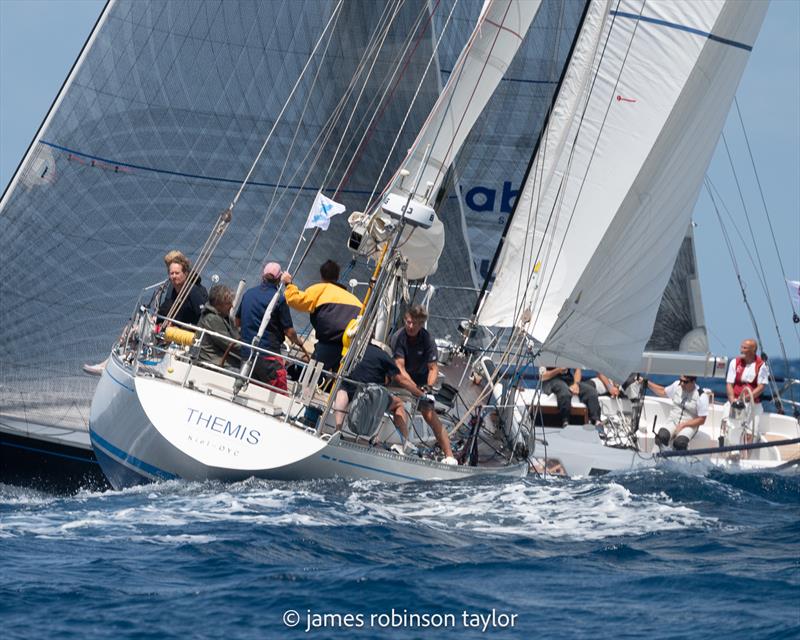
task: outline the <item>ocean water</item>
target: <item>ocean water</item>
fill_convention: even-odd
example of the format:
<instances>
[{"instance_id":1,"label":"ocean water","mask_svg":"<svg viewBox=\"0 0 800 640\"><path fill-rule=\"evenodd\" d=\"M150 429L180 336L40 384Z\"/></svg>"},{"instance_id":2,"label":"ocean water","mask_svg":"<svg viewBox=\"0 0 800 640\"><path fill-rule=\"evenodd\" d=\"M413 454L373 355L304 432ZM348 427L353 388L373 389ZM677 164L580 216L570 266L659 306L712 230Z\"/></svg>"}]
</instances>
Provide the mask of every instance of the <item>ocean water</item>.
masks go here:
<instances>
[{"instance_id":1,"label":"ocean water","mask_svg":"<svg viewBox=\"0 0 800 640\"><path fill-rule=\"evenodd\" d=\"M640 472L578 480L538 478L402 485L340 480L299 483L251 481L235 484L169 482L129 490L58 497L0 484L0 635L4 638L320 638L443 638L800 638L800 477L770 473L693 475L668 467Z\"/></svg>"}]
</instances>

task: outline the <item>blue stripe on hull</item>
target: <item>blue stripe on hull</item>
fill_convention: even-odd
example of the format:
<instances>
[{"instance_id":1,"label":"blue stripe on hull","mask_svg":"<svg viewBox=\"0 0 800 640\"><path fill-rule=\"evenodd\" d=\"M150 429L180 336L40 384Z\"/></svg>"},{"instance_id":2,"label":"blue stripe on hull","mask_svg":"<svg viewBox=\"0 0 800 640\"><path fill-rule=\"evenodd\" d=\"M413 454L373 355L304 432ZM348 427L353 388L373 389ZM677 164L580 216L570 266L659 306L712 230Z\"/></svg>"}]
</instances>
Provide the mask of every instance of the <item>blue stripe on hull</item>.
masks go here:
<instances>
[{"instance_id":1,"label":"blue stripe on hull","mask_svg":"<svg viewBox=\"0 0 800 640\"><path fill-rule=\"evenodd\" d=\"M154 478L166 480L177 479L179 476L149 464L115 446L97 434L94 430L90 430L90 437L100 465L115 487L133 486L147 482L152 482ZM125 470L119 485L111 475L120 473L115 467L121 467ZM105 461L112 462L112 470L106 469ZM138 468L145 473L140 473L130 467ZM129 481L131 476L138 479L133 482ZM126 482L125 478L130 478Z\"/></svg>"},{"instance_id":2,"label":"blue stripe on hull","mask_svg":"<svg viewBox=\"0 0 800 640\"><path fill-rule=\"evenodd\" d=\"M113 487L118 490L150 483L152 479L139 474L119 462L114 458L98 447L95 447L95 454L98 462L103 472Z\"/></svg>"},{"instance_id":3,"label":"blue stripe on hull","mask_svg":"<svg viewBox=\"0 0 800 640\"><path fill-rule=\"evenodd\" d=\"M420 478L395 472L385 470L375 467L353 462L348 461L338 458L334 458L323 453L320 458L333 462L335 462L353 467L375 472L392 477L415 481L420 480Z\"/></svg>"}]
</instances>

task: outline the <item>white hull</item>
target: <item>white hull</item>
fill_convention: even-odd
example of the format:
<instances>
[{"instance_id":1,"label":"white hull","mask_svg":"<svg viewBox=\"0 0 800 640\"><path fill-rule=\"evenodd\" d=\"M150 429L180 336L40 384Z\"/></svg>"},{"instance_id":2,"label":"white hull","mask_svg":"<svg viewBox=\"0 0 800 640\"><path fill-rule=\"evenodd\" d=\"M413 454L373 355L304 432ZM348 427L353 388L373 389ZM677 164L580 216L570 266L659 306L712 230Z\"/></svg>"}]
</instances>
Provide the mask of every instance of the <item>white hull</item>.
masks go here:
<instances>
[{"instance_id":1,"label":"white hull","mask_svg":"<svg viewBox=\"0 0 800 640\"><path fill-rule=\"evenodd\" d=\"M303 406L282 396L251 387L252 391L267 396L265 405L255 395L233 403L223 386L231 378L194 366L186 379L202 378L204 384L183 385L169 379L183 373L178 362L170 363L170 376L161 378L132 371L113 354L99 384L92 405L90 421L91 440L101 466L115 488L169 479L237 481L250 477L284 480L301 480L339 477L401 482L432 480L457 480L477 475L496 474L520 477L527 473L527 463L502 467L479 467L451 466L415 457L398 455L382 449L343 440L338 434L330 437L296 426L282 416L266 415L267 405L281 407L291 417L302 414ZM223 384L214 387L215 377Z\"/></svg>"},{"instance_id":2,"label":"white hull","mask_svg":"<svg viewBox=\"0 0 800 640\"><path fill-rule=\"evenodd\" d=\"M589 476L615 471L626 471L663 464L675 464L705 468L714 467L734 471L753 471L796 467L800 461L800 445L774 446L746 451L726 451L664 458L654 440L653 425L661 426L666 422L670 405L669 401L647 396L636 437L636 448L630 446L630 440L624 437L617 437L610 429L604 441L592 425L570 425L564 428L548 427L537 429L533 456L546 460L550 468L570 476ZM800 425L797 420L788 416L767 413L756 417L758 434L756 442L772 442L800 438ZM717 448L722 430L723 407L719 404L713 404L706 422L689 444L689 452ZM630 411L629 402L600 398L604 417ZM743 444L742 434L731 428L725 439L725 446Z\"/></svg>"}]
</instances>

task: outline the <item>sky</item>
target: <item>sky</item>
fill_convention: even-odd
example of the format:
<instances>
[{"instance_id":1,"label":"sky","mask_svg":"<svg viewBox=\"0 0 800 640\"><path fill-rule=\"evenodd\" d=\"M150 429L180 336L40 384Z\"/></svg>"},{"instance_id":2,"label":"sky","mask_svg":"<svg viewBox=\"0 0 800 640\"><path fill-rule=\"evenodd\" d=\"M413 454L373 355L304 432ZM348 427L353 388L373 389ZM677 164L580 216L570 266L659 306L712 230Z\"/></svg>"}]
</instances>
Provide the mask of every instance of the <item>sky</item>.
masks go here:
<instances>
[{"instance_id":1,"label":"sky","mask_svg":"<svg viewBox=\"0 0 800 640\"><path fill-rule=\"evenodd\" d=\"M800 358L800 326L792 322L792 309L784 279L800 280L800 0L773 0L736 95L761 187L756 180L735 105L723 131L738 180L738 186L722 140L706 175L722 197L716 201L724 224L720 224L709 194L703 189L694 214L696 243L705 317L712 353L734 356L742 339L756 335L736 275L741 278L767 352L773 357L781 356L780 336L789 358ZM102 0L0 0L0 183L5 189L105 4ZM734 268L723 230L729 236L738 269ZM762 191L769 219L761 200Z\"/></svg>"}]
</instances>

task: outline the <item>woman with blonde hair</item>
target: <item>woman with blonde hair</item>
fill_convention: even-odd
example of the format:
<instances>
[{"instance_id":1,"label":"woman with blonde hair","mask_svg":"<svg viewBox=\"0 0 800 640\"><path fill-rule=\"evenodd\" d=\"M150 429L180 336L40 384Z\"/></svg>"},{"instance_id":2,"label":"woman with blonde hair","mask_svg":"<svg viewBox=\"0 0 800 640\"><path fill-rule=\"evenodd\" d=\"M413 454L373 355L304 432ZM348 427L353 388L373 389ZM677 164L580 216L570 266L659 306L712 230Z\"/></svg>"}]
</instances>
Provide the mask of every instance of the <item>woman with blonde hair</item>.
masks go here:
<instances>
[{"instance_id":1,"label":"woman with blonde hair","mask_svg":"<svg viewBox=\"0 0 800 640\"><path fill-rule=\"evenodd\" d=\"M157 311L160 316L167 316L182 289L187 282L191 267L191 263L183 253L177 250L171 250L164 257L164 261L167 268L170 287ZM201 283L199 276L195 283L173 317L176 321L189 324L197 324L203 306L208 298L208 293Z\"/></svg>"}]
</instances>

